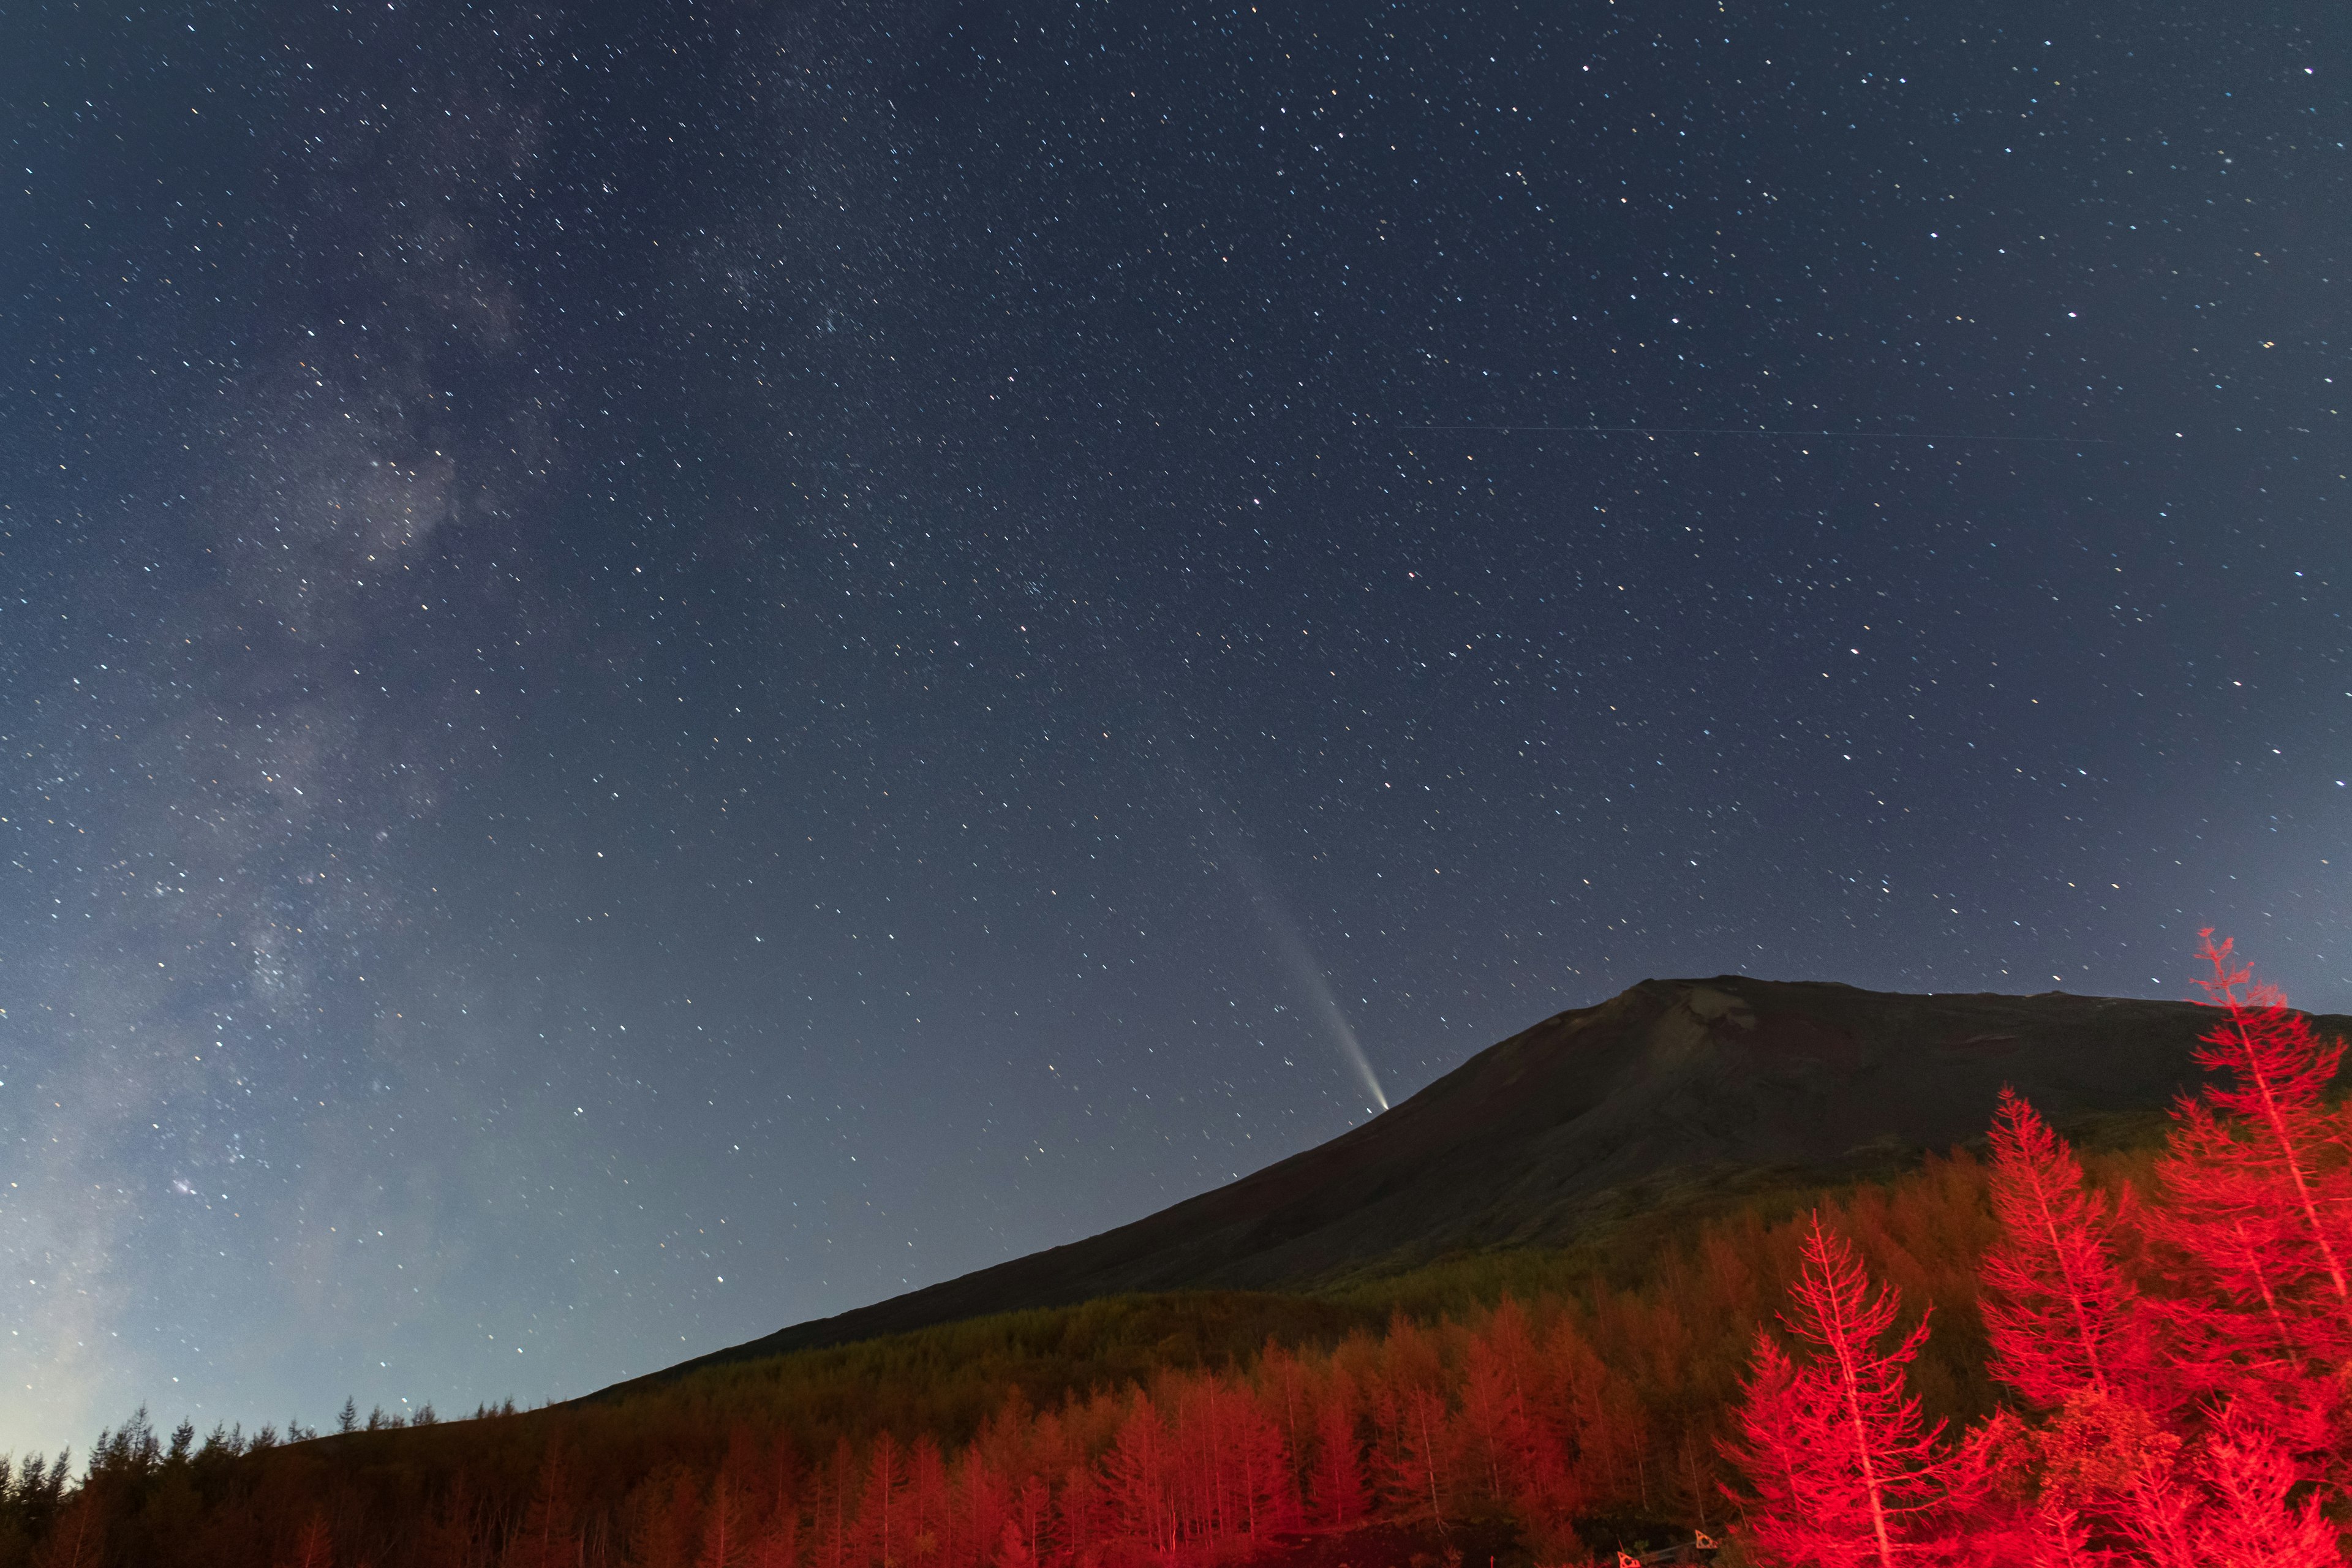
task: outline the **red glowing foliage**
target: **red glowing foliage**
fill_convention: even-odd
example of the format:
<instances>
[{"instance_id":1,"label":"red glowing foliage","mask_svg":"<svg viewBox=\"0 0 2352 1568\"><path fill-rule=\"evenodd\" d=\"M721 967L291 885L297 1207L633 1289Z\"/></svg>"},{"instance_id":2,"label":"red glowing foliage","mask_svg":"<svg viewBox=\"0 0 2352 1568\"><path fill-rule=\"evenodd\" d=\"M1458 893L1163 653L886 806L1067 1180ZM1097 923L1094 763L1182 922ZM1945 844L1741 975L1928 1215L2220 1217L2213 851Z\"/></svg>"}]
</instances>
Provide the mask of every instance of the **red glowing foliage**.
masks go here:
<instances>
[{"instance_id":1,"label":"red glowing foliage","mask_svg":"<svg viewBox=\"0 0 2352 1568\"><path fill-rule=\"evenodd\" d=\"M1558 1445L1542 1429L1530 1393L1538 1373L1538 1352L1525 1310L1507 1297L1470 1338L1460 1384L1464 1440L1458 1445L1488 1496L1513 1499L1522 1517L1566 1517L1565 1470Z\"/></svg>"},{"instance_id":2,"label":"red glowing foliage","mask_svg":"<svg viewBox=\"0 0 2352 1568\"><path fill-rule=\"evenodd\" d=\"M2136 1291L2115 1261L2112 1240L2116 1216L2108 1198L2087 1189L2075 1156L2022 1098L2004 1087L1991 1131L1990 1198L2003 1234L1981 1262L1981 1310L1992 1353L1989 1371L2039 1408L2054 1408L2085 1388L2105 1394L2139 1388L2147 1369Z\"/></svg>"},{"instance_id":3,"label":"red glowing foliage","mask_svg":"<svg viewBox=\"0 0 2352 1568\"><path fill-rule=\"evenodd\" d=\"M1179 1560L1182 1542L1180 1513L1172 1485L1171 1441L1158 1409L1148 1395L1139 1394L1120 1426L1106 1465L1108 1490L1122 1535L1142 1546L1155 1560L1172 1564Z\"/></svg>"},{"instance_id":4,"label":"red glowing foliage","mask_svg":"<svg viewBox=\"0 0 2352 1568\"><path fill-rule=\"evenodd\" d=\"M905 1495L909 1480L906 1452L887 1430L877 1436L867 1455L865 1485L857 1510L858 1527L855 1536L854 1560L866 1568L890 1568L900 1562L905 1541Z\"/></svg>"},{"instance_id":5,"label":"red glowing foliage","mask_svg":"<svg viewBox=\"0 0 2352 1568\"><path fill-rule=\"evenodd\" d=\"M2175 1405L2226 1401L2256 1410L2296 1449L2307 1452L2327 1445L2338 1397L2336 1373L2352 1352L2352 1161L2347 1161L2345 1118L2323 1098L2344 1049L2341 1042L2323 1041L2273 986L2251 984L2251 969L2232 965L2233 942L2213 943L2208 931L2202 952L2214 976L2199 982L2221 1016L2197 1054L2200 1066L2225 1078L2179 1107L2167 1153L2158 1169L2160 1197L2149 1217L2149 1230L2171 1251L2170 1290L2159 1308L2176 1375Z\"/></svg>"},{"instance_id":6,"label":"red glowing foliage","mask_svg":"<svg viewBox=\"0 0 2352 1568\"><path fill-rule=\"evenodd\" d=\"M1727 1448L1747 1472L1755 1492L1748 1510L1754 1538L1767 1561L1828 1568L1915 1562L1948 1537L1943 1525L1952 1510L1952 1458L1938 1446L1942 1424L1927 1424L1906 1385L1906 1370L1927 1338L1927 1317L1883 1348L1900 1314L1899 1296L1891 1287L1874 1287L1850 1244L1822 1225L1817 1211L1804 1242L1802 1273L1790 1288L1790 1309L1780 1320L1791 1337L1811 1352L1801 1362L1791 1358L1765 1330L1759 1329L1746 1400L1737 1415L1742 1441Z\"/></svg>"},{"instance_id":7,"label":"red glowing foliage","mask_svg":"<svg viewBox=\"0 0 2352 1568\"><path fill-rule=\"evenodd\" d=\"M2124 1531L2136 1552L2126 1561L2151 1568L2220 1568L2241 1563L2262 1568L2330 1568L2343 1563L2337 1532L2322 1516L2323 1495L2312 1489L2298 1501L2292 1497L2304 1479L2280 1442L2256 1420L2232 1409L2213 1422L2194 1464L2145 1480L2136 1489L2124 1513Z\"/></svg>"},{"instance_id":8,"label":"red glowing foliage","mask_svg":"<svg viewBox=\"0 0 2352 1568\"><path fill-rule=\"evenodd\" d=\"M282 1562L282 1568L331 1568L333 1556L331 1532L323 1515L314 1511L293 1543L290 1552ZM94 1564L100 1560L94 1555L85 1559L77 1542L77 1551L71 1557L57 1563L54 1568L81 1568L85 1562Z\"/></svg>"},{"instance_id":9,"label":"red glowing foliage","mask_svg":"<svg viewBox=\"0 0 2352 1568\"><path fill-rule=\"evenodd\" d=\"M2207 1565L2238 1561L2259 1562L2266 1568L2315 1568L2342 1563L2336 1532L2321 1515L2323 1495L2315 1488L2298 1503L2290 1500L2303 1478L2283 1447L2251 1419L2231 1412L2224 1415L2209 1436L2200 1470L2210 1497L2197 1528L2197 1561Z\"/></svg>"},{"instance_id":10,"label":"red glowing foliage","mask_svg":"<svg viewBox=\"0 0 2352 1568\"><path fill-rule=\"evenodd\" d=\"M1456 1552L1475 1564L1506 1530L1528 1563L1596 1564L1643 1535L1686 1547L1725 1533L1717 1452L1747 1473L1731 1530L1750 1563L1775 1568L2313 1568L2345 1562L2334 1523L2352 1467L2351 1122L2324 1097L2341 1054L2208 940L2214 1025L2200 1058L2220 1081L2182 1106L2148 1190L2087 1184L2078 1157L2014 1094L2000 1101L1988 1165L1961 1153L1887 1184L1863 1184L1798 1226L1751 1207L1644 1250L1625 1280L1520 1254L1462 1265L1472 1287L1334 1334L1320 1306L1291 1342L1205 1344L1155 1326L1107 1363L1074 1316L1044 1358L985 1350L969 1365L922 1335L529 1415L500 1408L425 1432L355 1428L330 1437L175 1434L167 1451L142 1417L100 1440L77 1484L65 1459L0 1460L0 1568L1294 1568ZM1874 1285L1864 1258L1962 1331L1904 1329L1895 1290ZM1099 1332L1184 1308L1106 1310ZM1781 1331L1748 1336L1788 1286ZM1987 1327L1984 1356L1966 1331L1976 1307ZM1986 1373L2017 1396L2001 1409Z\"/></svg>"},{"instance_id":11,"label":"red glowing foliage","mask_svg":"<svg viewBox=\"0 0 2352 1568\"><path fill-rule=\"evenodd\" d=\"M1315 1413L1316 1455L1311 1479L1315 1521L1326 1528L1343 1531L1362 1522L1370 1503L1356 1420L1354 1391L1344 1369L1337 1370Z\"/></svg>"}]
</instances>

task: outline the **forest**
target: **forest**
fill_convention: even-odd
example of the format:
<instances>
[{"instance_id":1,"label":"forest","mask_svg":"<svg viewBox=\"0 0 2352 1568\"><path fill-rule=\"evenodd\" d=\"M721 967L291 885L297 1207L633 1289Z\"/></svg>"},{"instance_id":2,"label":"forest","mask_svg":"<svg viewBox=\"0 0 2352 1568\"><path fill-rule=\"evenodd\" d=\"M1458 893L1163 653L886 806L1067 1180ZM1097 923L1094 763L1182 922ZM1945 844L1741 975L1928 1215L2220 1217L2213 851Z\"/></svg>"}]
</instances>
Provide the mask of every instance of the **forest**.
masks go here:
<instances>
[{"instance_id":1,"label":"forest","mask_svg":"<svg viewBox=\"0 0 2352 1568\"><path fill-rule=\"evenodd\" d=\"M2339 1563L2352 1443L2352 1123L2334 1086L2343 1042L2325 1040L2209 934L2204 1088L2137 1134L2069 1143L2024 1100L2005 1095L1982 1146L1936 1156L1883 1182L1769 1193L1568 1253L1476 1255L1311 1296L1220 1293L1118 1299L728 1366L535 1411L483 1408L463 1421L344 1412L334 1431L155 1431L143 1412L75 1458L33 1456L0 1468L0 1568L1452 1568L1693 1561L1819 1568L1926 1563L2174 1568Z\"/></svg>"}]
</instances>

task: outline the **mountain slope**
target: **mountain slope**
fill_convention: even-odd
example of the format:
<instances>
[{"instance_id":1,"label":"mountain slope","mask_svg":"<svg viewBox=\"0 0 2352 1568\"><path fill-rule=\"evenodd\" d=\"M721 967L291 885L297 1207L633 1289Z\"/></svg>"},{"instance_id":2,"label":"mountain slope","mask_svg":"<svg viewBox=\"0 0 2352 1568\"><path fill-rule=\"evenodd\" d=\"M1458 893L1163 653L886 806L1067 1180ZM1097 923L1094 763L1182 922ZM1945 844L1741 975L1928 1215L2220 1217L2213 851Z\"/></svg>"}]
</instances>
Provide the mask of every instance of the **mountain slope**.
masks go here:
<instances>
[{"instance_id":1,"label":"mountain slope","mask_svg":"<svg viewBox=\"0 0 2352 1568\"><path fill-rule=\"evenodd\" d=\"M1829 983L1781 983L1728 977L1643 982L1603 1004L1555 1016L1486 1050L1388 1112L1326 1143L1129 1225L829 1318L803 1323L654 1374L877 1337L976 1316L1129 1292L1194 1289L1297 1289L1369 1268L1403 1268L1454 1249L1566 1244L1598 1217L1631 1206L1644 1187L1760 1167L1853 1168L1981 1136L2002 1083L2013 1085L2059 1124L2094 1113L2159 1109L2199 1078L2189 1053L2215 1015L2193 1005L2067 995L1886 994ZM2324 1033L2344 1034L2352 1019L2317 1019Z\"/></svg>"}]
</instances>

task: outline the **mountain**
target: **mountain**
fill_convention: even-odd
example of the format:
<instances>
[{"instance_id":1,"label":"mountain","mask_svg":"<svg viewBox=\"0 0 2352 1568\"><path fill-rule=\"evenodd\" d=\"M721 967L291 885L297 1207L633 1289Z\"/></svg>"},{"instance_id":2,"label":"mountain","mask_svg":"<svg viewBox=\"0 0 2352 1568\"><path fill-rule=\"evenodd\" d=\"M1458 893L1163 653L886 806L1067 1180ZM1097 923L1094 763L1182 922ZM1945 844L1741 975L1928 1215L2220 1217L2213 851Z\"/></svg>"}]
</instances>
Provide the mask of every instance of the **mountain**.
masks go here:
<instances>
[{"instance_id":1,"label":"mountain","mask_svg":"<svg viewBox=\"0 0 2352 1568\"><path fill-rule=\"evenodd\" d=\"M1319 1146L1122 1227L697 1358L659 1374L888 1335L963 1319L1129 1292L1204 1289L1286 1289L1415 1265L1452 1250L1563 1245L1608 1217L1636 1212L1665 1192L1769 1180L1773 1172L1831 1179L1982 1136L2002 1084L2013 1085L2060 1127L2102 1113L2160 1110L2200 1079L2190 1052L2217 1014L2193 1004L2079 996L1882 994L1840 984L1719 978L1646 981L1600 1005L1559 1014L1488 1048L1384 1114ZM2352 1018L2316 1018L2323 1034L2352 1032Z\"/></svg>"}]
</instances>

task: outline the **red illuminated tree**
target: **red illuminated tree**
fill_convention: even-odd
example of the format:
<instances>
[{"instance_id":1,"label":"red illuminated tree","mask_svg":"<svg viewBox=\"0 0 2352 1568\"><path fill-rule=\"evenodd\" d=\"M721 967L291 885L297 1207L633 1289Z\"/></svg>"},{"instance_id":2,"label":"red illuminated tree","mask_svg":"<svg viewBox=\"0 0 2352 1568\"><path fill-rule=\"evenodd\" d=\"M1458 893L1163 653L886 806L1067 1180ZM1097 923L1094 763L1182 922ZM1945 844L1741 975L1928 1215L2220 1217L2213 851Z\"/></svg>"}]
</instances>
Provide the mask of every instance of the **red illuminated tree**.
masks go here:
<instances>
[{"instance_id":1,"label":"red illuminated tree","mask_svg":"<svg viewBox=\"0 0 2352 1568\"><path fill-rule=\"evenodd\" d=\"M1230 1498L1223 1509L1226 1531L1244 1532L1255 1546L1297 1512L1287 1451L1280 1428L1242 1386L1222 1388L1213 1406L1214 1441L1227 1481L1221 1490Z\"/></svg>"},{"instance_id":2,"label":"red illuminated tree","mask_svg":"<svg viewBox=\"0 0 2352 1568\"><path fill-rule=\"evenodd\" d=\"M1150 1396L1138 1393L1104 1463L1108 1489L1121 1534L1143 1552L1169 1565L1178 1562L1182 1539L1178 1502L1173 1485L1174 1458L1171 1435Z\"/></svg>"},{"instance_id":3,"label":"red illuminated tree","mask_svg":"<svg viewBox=\"0 0 2352 1568\"><path fill-rule=\"evenodd\" d=\"M2345 1048L2341 1041L2323 1041L2273 987L2251 984L2252 969L2233 963L2233 942L2214 944L2208 931L2201 954L2214 973L2200 982L2221 1016L2196 1053L2200 1065L2225 1079L2179 1106L2167 1153L2158 1167L2161 1197L2150 1227L2176 1254L2177 1299L2165 1303L2171 1359L2182 1373L2177 1401L2227 1399L2251 1415L2256 1407L2302 1450L2324 1445L2334 1397L2332 1373L2352 1355L2352 1163L2347 1158L2344 1117L2323 1098Z\"/></svg>"},{"instance_id":4,"label":"red illuminated tree","mask_svg":"<svg viewBox=\"0 0 2352 1568\"><path fill-rule=\"evenodd\" d=\"M314 1512L293 1543L290 1554L283 1560L284 1568L331 1568L333 1556L331 1533L322 1512Z\"/></svg>"},{"instance_id":5,"label":"red illuminated tree","mask_svg":"<svg viewBox=\"0 0 2352 1568\"><path fill-rule=\"evenodd\" d=\"M949 1506L949 1532L943 1554L950 1568L982 1568L1000 1545L1005 1522L1013 1517L1007 1481L989 1463L982 1448L977 1444L966 1447L956 1468Z\"/></svg>"},{"instance_id":6,"label":"red illuminated tree","mask_svg":"<svg viewBox=\"0 0 2352 1568\"><path fill-rule=\"evenodd\" d=\"M695 1559L695 1568L743 1568L751 1554L751 1531L747 1528L746 1510L738 1481L723 1469L713 1483L702 1526L701 1548Z\"/></svg>"},{"instance_id":7,"label":"red illuminated tree","mask_svg":"<svg viewBox=\"0 0 2352 1568\"><path fill-rule=\"evenodd\" d=\"M798 1507L788 1505L771 1512L766 1522L751 1537L746 1560L751 1568L795 1568L801 1560Z\"/></svg>"},{"instance_id":8,"label":"red illuminated tree","mask_svg":"<svg viewBox=\"0 0 2352 1568\"><path fill-rule=\"evenodd\" d=\"M1639 1456L1648 1445L1647 1413L1620 1366L1613 1366L1573 1318L1563 1315L1546 1340L1544 1355L1560 1419L1557 1430L1560 1508L1570 1512L1593 1497L1622 1497L1638 1483Z\"/></svg>"},{"instance_id":9,"label":"red illuminated tree","mask_svg":"<svg viewBox=\"0 0 2352 1568\"><path fill-rule=\"evenodd\" d=\"M1355 1411L1355 1390L1344 1369L1335 1369L1329 1386L1317 1404L1315 1416L1316 1448L1312 1477L1314 1512L1317 1522L1329 1529L1349 1529L1362 1521L1369 1501Z\"/></svg>"},{"instance_id":10,"label":"red illuminated tree","mask_svg":"<svg viewBox=\"0 0 2352 1568\"><path fill-rule=\"evenodd\" d=\"M887 1428L877 1434L869 1451L865 1486L857 1512L858 1540L855 1555L871 1568L899 1568L904 1546L903 1495L908 1484L907 1456L895 1436Z\"/></svg>"},{"instance_id":11,"label":"red illuminated tree","mask_svg":"<svg viewBox=\"0 0 2352 1568\"><path fill-rule=\"evenodd\" d=\"M1392 1394L1384 1390L1379 1408L1379 1423L1387 1437L1381 1449L1387 1463L1386 1490L1399 1517L1409 1520L1428 1519L1443 1537L1447 1531L1444 1475L1450 1468L1452 1426L1446 1401L1439 1391L1426 1386L1410 1386Z\"/></svg>"},{"instance_id":12,"label":"red illuminated tree","mask_svg":"<svg viewBox=\"0 0 2352 1568\"><path fill-rule=\"evenodd\" d=\"M1927 1340L1927 1318L1883 1349L1901 1309L1894 1289L1874 1286L1849 1243L1823 1226L1816 1211L1803 1244L1803 1266L1780 1321L1807 1355L1797 1361L1760 1327L1738 1420L1741 1439L1725 1449L1748 1475L1752 1495L1746 1500L1753 1538L1768 1561L1814 1568L1895 1568L1944 1541L1952 1503L1952 1458L1938 1444L1943 1424L1928 1425L1906 1388L1906 1369Z\"/></svg>"},{"instance_id":13,"label":"red illuminated tree","mask_svg":"<svg viewBox=\"0 0 2352 1568\"><path fill-rule=\"evenodd\" d=\"M2022 1098L2004 1087L1991 1131L1990 1197L2003 1233L1980 1264L1983 1317L1992 1352L1990 1370L2035 1405L2051 1409L2086 1388L2103 1397L2137 1390L2147 1363L2136 1291L2115 1261L2112 1241L2117 1215L2106 1196L2088 1190L2074 1155Z\"/></svg>"},{"instance_id":14,"label":"red illuminated tree","mask_svg":"<svg viewBox=\"0 0 2352 1568\"><path fill-rule=\"evenodd\" d=\"M1507 1296L1470 1338L1462 1377L1462 1423L1472 1464L1487 1496L1498 1501L1517 1498L1532 1490L1532 1473L1538 1468L1540 1445L1527 1395L1527 1383L1535 1354L1525 1310Z\"/></svg>"},{"instance_id":15,"label":"red illuminated tree","mask_svg":"<svg viewBox=\"0 0 2352 1568\"><path fill-rule=\"evenodd\" d=\"M909 1480L907 1505L908 1550L904 1557L919 1565L929 1563L938 1557L947 1530L950 1488L947 1466L936 1441L927 1434L919 1436L912 1445L908 1461Z\"/></svg>"},{"instance_id":16,"label":"red illuminated tree","mask_svg":"<svg viewBox=\"0 0 2352 1568\"><path fill-rule=\"evenodd\" d=\"M2226 1410L2214 1421L2195 1462L2168 1474L2149 1476L2135 1488L2124 1526L2140 1562L2153 1568L2210 1568L2243 1563L2266 1568L2337 1568L2344 1561L2336 1531L2322 1515L2323 1496L2315 1490L2294 1501L2301 1478L2291 1456L2260 1420L2238 1410Z\"/></svg>"},{"instance_id":17,"label":"red illuminated tree","mask_svg":"<svg viewBox=\"0 0 2352 1568\"><path fill-rule=\"evenodd\" d=\"M1056 1492L1055 1531L1063 1550L1063 1561L1076 1564L1088 1564L1097 1561L1108 1522L1108 1510L1100 1473L1092 1464L1079 1463L1067 1469Z\"/></svg>"},{"instance_id":18,"label":"red illuminated tree","mask_svg":"<svg viewBox=\"0 0 2352 1568\"><path fill-rule=\"evenodd\" d=\"M689 1568L702 1520L700 1479L683 1463L674 1462L663 1466L633 1488L624 1506L633 1561L640 1568Z\"/></svg>"},{"instance_id":19,"label":"red illuminated tree","mask_svg":"<svg viewBox=\"0 0 2352 1568\"><path fill-rule=\"evenodd\" d=\"M2201 1476L2210 1498L2198 1528L2199 1563L2210 1564L2239 1561L2260 1562L2267 1568L2333 1568L2343 1562L2336 1531L2320 1514L2324 1498L2315 1488L2298 1503L2289 1500L2301 1478L2284 1448L2253 1421L2231 1412L2219 1420L2208 1438Z\"/></svg>"},{"instance_id":20,"label":"red illuminated tree","mask_svg":"<svg viewBox=\"0 0 2352 1568\"><path fill-rule=\"evenodd\" d=\"M551 1444L541 1458L528 1509L520 1527L509 1542L501 1562L505 1568L574 1568L579 1559L581 1541L573 1521L577 1508L568 1457L561 1446Z\"/></svg>"},{"instance_id":21,"label":"red illuminated tree","mask_svg":"<svg viewBox=\"0 0 2352 1568\"><path fill-rule=\"evenodd\" d=\"M830 1458L815 1471L811 1490L810 1511L814 1539L811 1568L851 1568L857 1468L855 1452L846 1435L837 1438Z\"/></svg>"}]
</instances>

